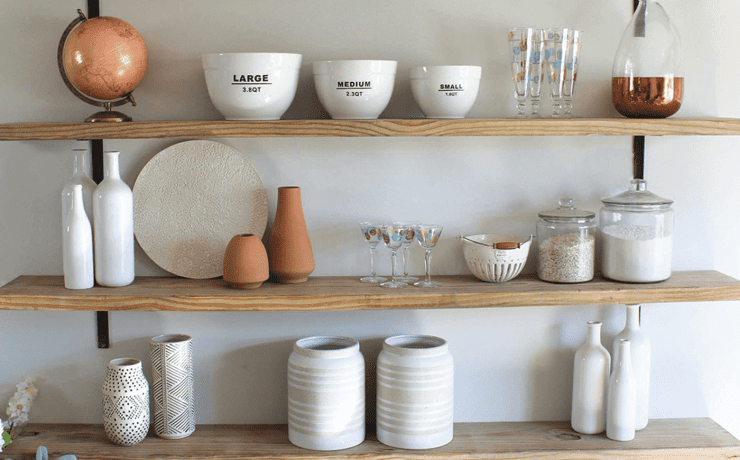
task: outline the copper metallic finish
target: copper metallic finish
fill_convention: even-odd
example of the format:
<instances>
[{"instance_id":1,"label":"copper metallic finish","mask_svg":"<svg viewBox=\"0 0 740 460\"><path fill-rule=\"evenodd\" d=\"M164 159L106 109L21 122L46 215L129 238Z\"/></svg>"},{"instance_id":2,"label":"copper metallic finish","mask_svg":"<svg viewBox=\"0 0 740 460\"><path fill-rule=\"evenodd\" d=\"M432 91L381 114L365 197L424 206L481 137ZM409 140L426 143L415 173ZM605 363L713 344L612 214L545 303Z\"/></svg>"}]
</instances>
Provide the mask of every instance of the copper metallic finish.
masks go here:
<instances>
[{"instance_id":1,"label":"copper metallic finish","mask_svg":"<svg viewBox=\"0 0 740 460\"><path fill-rule=\"evenodd\" d=\"M683 77L613 77L612 82L612 90L614 107L623 115L632 118L666 118L676 113L681 106L683 93Z\"/></svg>"}]
</instances>

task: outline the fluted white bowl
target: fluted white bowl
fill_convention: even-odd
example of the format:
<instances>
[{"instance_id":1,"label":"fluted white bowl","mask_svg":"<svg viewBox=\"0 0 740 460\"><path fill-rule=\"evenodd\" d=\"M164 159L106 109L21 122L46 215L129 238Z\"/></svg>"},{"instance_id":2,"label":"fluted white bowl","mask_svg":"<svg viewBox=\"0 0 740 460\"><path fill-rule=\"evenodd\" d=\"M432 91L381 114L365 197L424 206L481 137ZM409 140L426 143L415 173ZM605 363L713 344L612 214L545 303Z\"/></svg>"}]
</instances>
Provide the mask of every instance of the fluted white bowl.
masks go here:
<instances>
[{"instance_id":1,"label":"fluted white bowl","mask_svg":"<svg viewBox=\"0 0 740 460\"><path fill-rule=\"evenodd\" d=\"M478 234L480 235L462 236L464 258L468 267L474 275L482 281L495 283L508 281L519 275L526 263L531 243L532 237L524 237L512 235L494 234ZM511 249L498 249L493 245L504 242L518 243L519 247Z\"/></svg>"}]
</instances>

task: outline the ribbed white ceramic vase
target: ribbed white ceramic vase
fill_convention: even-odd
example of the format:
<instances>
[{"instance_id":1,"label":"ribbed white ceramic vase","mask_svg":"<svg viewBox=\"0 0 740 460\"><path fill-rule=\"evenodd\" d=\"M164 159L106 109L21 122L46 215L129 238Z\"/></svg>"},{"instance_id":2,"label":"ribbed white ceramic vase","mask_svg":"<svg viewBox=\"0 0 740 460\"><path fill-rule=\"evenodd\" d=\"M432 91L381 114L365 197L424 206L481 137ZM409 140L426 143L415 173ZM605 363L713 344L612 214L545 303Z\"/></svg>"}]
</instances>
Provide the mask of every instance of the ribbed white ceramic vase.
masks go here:
<instances>
[{"instance_id":1,"label":"ribbed white ceramic vase","mask_svg":"<svg viewBox=\"0 0 740 460\"><path fill-rule=\"evenodd\" d=\"M63 268L65 289L87 289L94 286L93 241L91 226L83 205L83 187L79 183L72 187L72 203L63 228Z\"/></svg>"},{"instance_id":2,"label":"ribbed white ceramic vase","mask_svg":"<svg viewBox=\"0 0 740 460\"><path fill-rule=\"evenodd\" d=\"M636 407L635 430L641 430L647 426L649 418L649 399L651 356L651 342L640 327L640 305L626 305L626 321L625 328L615 336L613 347L613 356L615 363L617 359L616 355L620 340L625 339L630 340L631 361L636 383Z\"/></svg>"},{"instance_id":3,"label":"ribbed white ceramic vase","mask_svg":"<svg viewBox=\"0 0 740 460\"><path fill-rule=\"evenodd\" d=\"M104 154L104 165L105 175L104 179L97 187L93 195L94 237L95 268L96 280L100 285L112 287L124 286L132 283L135 275L134 254L134 225L133 194L131 189L120 177L118 156L120 152L107 150Z\"/></svg>"},{"instance_id":4,"label":"ribbed white ceramic vase","mask_svg":"<svg viewBox=\"0 0 740 460\"><path fill-rule=\"evenodd\" d=\"M589 321L586 342L575 352L572 397L571 426L577 432L585 434L596 434L604 432L606 428L606 406L608 386L610 371L610 354L601 343L601 329L602 323L597 321Z\"/></svg>"},{"instance_id":5,"label":"ribbed white ceramic vase","mask_svg":"<svg viewBox=\"0 0 740 460\"><path fill-rule=\"evenodd\" d=\"M446 340L438 337L422 335L403 335L389 338L385 340L377 361L377 436L379 441L389 446L408 449L429 449L448 444L453 439L453 399L454 365Z\"/></svg>"},{"instance_id":6,"label":"ribbed white ceramic vase","mask_svg":"<svg viewBox=\"0 0 740 460\"><path fill-rule=\"evenodd\" d=\"M337 450L352 447L361 443L365 437L365 370L364 359L360 351L358 341L350 338L325 336L317 336L298 340L294 345L288 363L288 429L290 442L299 447L314 450Z\"/></svg>"},{"instance_id":7,"label":"ribbed white ceramic vase","mask_svg":"<svg viewBox=\"0 0 740 460\"><path fill-rule=\"evenodd\" d=\"M630 352L630 341L626 339L621 339L617 347L617 352L615 358L615 367L610 376L607 401L607 411L606 434L609 439L620 441L629 441L635 438L636 403L636 381L632 367Z\"/></svg>"},{"instance_id":8,"label":"ribbed white ceramic vase","mask_svg":"<svg viewBox=\"0 0 740 460\"><path fill-rule=\"evenodd\" d=\"M141 442L147 435L150 423L149 386L143 373L141 361L136 359L128 358L120 358L109 361L105 379L102 389L103 415L103 423L106 434L112 442L119 445L128 446Z\"/></svg>"},{"instance_id":9,"label":"ribbed white ceramic vase","mask_svg":"<svg viewBox=\"0 0 740 460\"><path fill-rule=\"evenodd\" d=\"M166 439L179 439L189 436L195 431L194 403L193 342L190 336L182 334L172 334L156 336L150 340L150 352L152 371L152 384L153 408L152 413L153 423L157 436Z\"/></svg>"}]
</instances>

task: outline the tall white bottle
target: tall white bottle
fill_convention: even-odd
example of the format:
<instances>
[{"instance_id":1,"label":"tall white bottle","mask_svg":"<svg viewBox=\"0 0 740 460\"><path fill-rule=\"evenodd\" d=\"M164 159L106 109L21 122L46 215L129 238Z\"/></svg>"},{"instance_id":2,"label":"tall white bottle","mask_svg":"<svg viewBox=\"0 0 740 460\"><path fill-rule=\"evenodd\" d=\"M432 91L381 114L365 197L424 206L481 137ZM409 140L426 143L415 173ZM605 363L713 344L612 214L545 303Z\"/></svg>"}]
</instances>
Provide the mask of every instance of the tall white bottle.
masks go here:
<instances>
[{"instance_id":1,"label":"tall white bottle","mask_svg":"<svg viewBox=\"0 0 740 460\"><path fill-rule=\"evenodd\" d=\"M61 193L62 213L62 226L66 224L66 219L73 202L72 189L74 185L82 185L82 189L84 208L91 225L93 225L93 194L97 184L90 178L91 170L91 159L89 149L73 149L73 175L65 185Z\"/></svg>"},{"instance_id":2,"label":"tall white bottle","mask_svg":"<svg viewBox=\"0 0 740 460\"><path fill-rule=\"evenodd\" d=\"M80 183L72 186L72 201L71 208L67 214L63 232L63 265L65 289L87 289L94 286L93 243L91 224L84 209L83 198L83 187Z\"/></svg>"},{"instance_id":3,"label":"tall white bottle","mask_svg":"<svg viewBox=\"0 0 740 460\"><path fill-rule=\"evenodd\" d=\"M631 357L632 365L636 381L636 430L640 430L646 427L648 423L649 409L649 399L651 356L651 345L649 340L640 327L640 305L626 305L626 321L625 328L615 337L614 341L613 354L617 353L617 348L618 344L621 339L626 339L630 340Z\"/></svg>"},{"instance_id":4,"label":"tall white bottle","mask_svg":"<svg viewBox=\"0 0 740 460\"><path fill-rule=\"evenodd\" d=\"M607 395L610 371L610 354L602 345L600 336L602 323L597 321L589 321L586 342L575 352L574 365L571 422L572 428L577 432L585 434L596 434L604 432L606 428L606 411Z\"/></svg>"},{"instance_id":5,"label":"tall white bottle","mask_svg":"<svg viewBox=\"0 0 740 460\"><path fill-rule=\"evenodd\" d=\"M104 156L104 179L95 190L93 198L95 259L95 275L97 282L101 285L111 287L125 286L132 283L135 277L134 260L134 229L133 196L132 191L126 183L120 178L118 151L105 151Z\"/></svg>"},{"instance_id":6,"label":"tall white bottle","mask_svg":"<svg viewBox=\"0 0 740 460\"><path fill-rule=\"evenodd\" d=\"M626 339L620 339L615 360L615 367L610 377L607 404L607 411L606 434L609 439L620 441L629 441L635 438L636 398L636 381L632 367L630 349L630 341Z\"/></svg>"}]
</instances>

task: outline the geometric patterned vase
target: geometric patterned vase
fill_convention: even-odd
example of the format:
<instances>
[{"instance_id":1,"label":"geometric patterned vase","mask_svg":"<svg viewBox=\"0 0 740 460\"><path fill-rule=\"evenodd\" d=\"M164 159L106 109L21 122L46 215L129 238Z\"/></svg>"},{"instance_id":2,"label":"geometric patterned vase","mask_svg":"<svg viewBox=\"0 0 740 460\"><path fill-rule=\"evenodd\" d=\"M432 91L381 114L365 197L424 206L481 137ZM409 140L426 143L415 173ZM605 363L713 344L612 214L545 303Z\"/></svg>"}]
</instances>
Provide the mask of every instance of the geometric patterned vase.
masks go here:
<instances>
[{"instance_id":1,"label":"geometric patterned vase","mask_svg":"<svg viewBox=\"0 0 740 460\"><path fill-rule=\"evenodd\" d=\"M179 439L191 435L195 429L194 404L194 382L192 360L193 343L191 337L183 334L163 335L152 338L150 342L150 347L153 383L152 388L154 406L153 414L155 433L160 437L166 439Z\"/></svg>"},{"instance_id":2,"label":"geometric patterned vase","mask_svg":"<svg viewBox=\"0 0 740 460\"><path fill-rule=\"evenodd\" d=\"M104 428L109 439L116 444L124 446L130 446L138 443L146 437L150 426L149 388L148 383L143 373L141 361L130 358L112 359L107 366L106 377L102 389L103 416Z\"/></svg>"}]
</instances>

